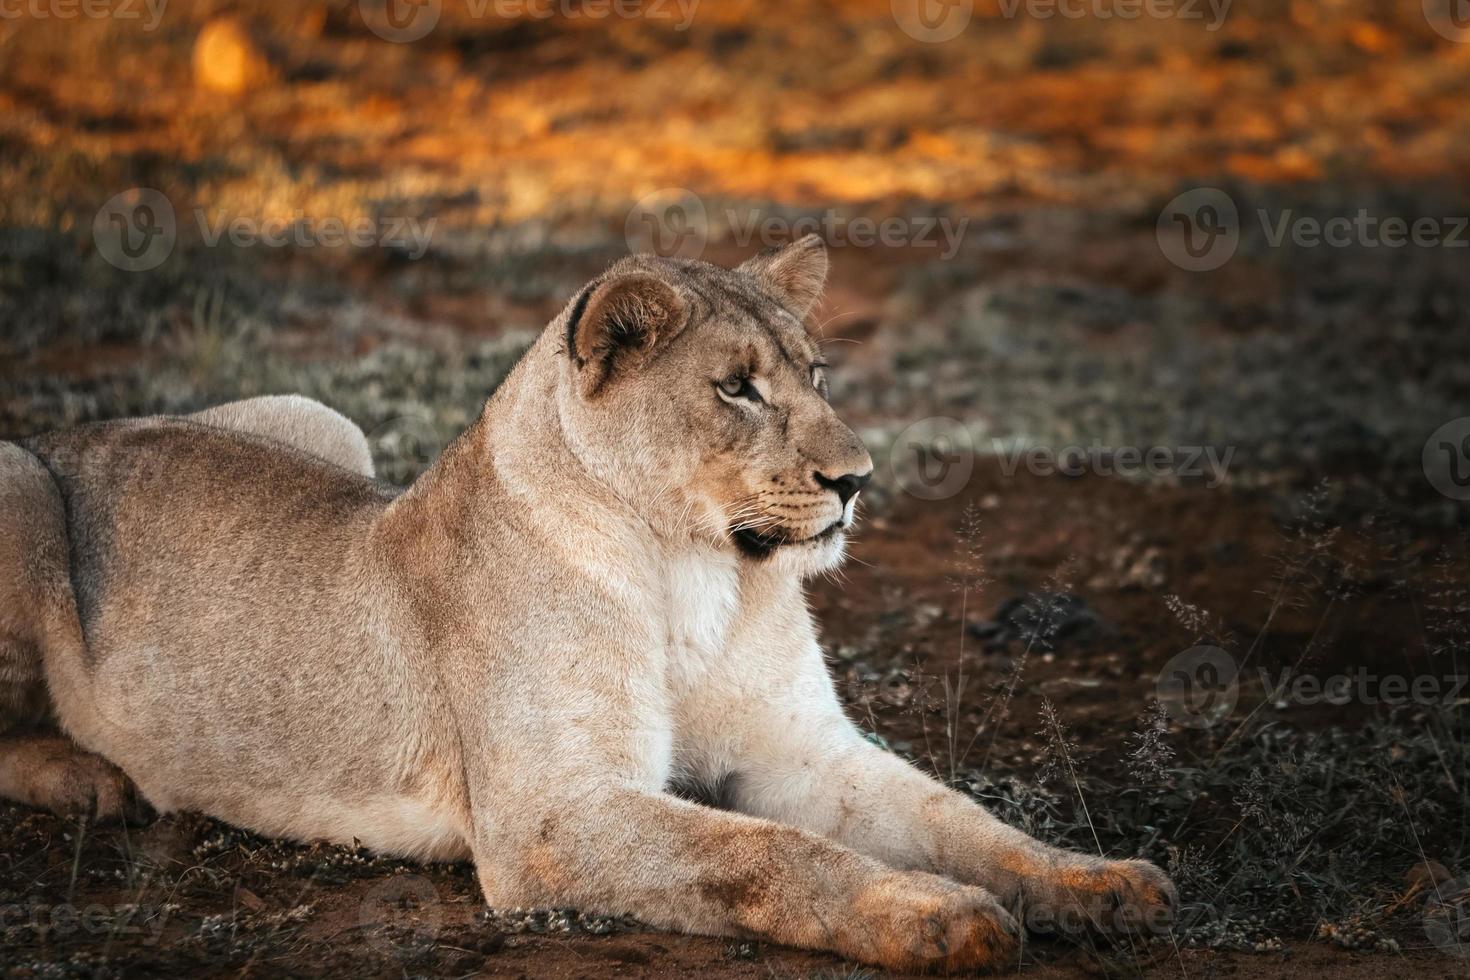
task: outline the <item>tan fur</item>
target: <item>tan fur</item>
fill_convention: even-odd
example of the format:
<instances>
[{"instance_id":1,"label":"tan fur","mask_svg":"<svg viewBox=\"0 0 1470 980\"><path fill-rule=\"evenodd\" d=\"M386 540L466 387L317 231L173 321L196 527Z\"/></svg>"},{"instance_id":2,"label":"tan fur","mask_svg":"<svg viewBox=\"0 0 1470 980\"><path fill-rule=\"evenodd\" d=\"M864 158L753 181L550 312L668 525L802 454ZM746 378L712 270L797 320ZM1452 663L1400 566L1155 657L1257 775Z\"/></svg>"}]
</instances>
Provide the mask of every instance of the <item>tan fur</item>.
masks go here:
<instances>
[{"instance_id":1,"label":"tan fur","mask_svg":"<svg viewBox=\"0 0 1470 980\"><path fill-rule=\"evenodd\" d=\"M114 766L56 732L43 681L36 608L66 609L69 584L58 574L66 568L64 511L49 474L39 460L15 445L0 443L0 570L24 569L24 574L0 577L0 796L63 813L89 813L103 820L123 815L132 801L133 791L128 779ZM189 417L200 422L266 438L371 478L374 469L366 437L354 423L329 408L302 396L263 396L212 408ZM46 600L46 591L59 594Z\"/></svg>"},{"instance_id":2,"label":"tan fur","mask_svg":"<svg viewBox=\"0 0 1470 980\"><path fill-rule=\"evenodd\" d=\"M303 452L317 456L355 473L369 477L374 476L374 465L366 436L355 424L329 407L298 395L265 396L227 404L195 413L191 418L217 427L268 438Z\"/></svg>"},{"instance_id":3,"label":"tan fur","mask_svg":"<svg viewBox=\"0 0 1470 980\"><path fill-rule=\"evenodd\" d=\"M840 562L856 490L872 461L822 397L818 346L799 322L819 291L827 260L820 243L805 241L734 270L652 257L625 260L573 298L488 403L480 419L402 495L266 439L188 420L153 419L85 426L26 441L22 452L45 464L47 486L20 455L27 493L52 501L50 532L70 547L4 557L38 571L11 619L43 649L47 682L63 727L83 747L119 765L158 809L196 809L266 834L348 841L407 856L473 859L487 902L628 913L657 926L699 933L759 936L900 969L1002 966L1013 960L1018 926L1002 902L1093 910L1095 898L1152 909L1169 905L1172 887L1153 865L1066 854L1029 838L867 742L841 713L802 593L802 578ZM725 811L669 795L681 781L723 787Z\"/></svg>"}]
</instances>

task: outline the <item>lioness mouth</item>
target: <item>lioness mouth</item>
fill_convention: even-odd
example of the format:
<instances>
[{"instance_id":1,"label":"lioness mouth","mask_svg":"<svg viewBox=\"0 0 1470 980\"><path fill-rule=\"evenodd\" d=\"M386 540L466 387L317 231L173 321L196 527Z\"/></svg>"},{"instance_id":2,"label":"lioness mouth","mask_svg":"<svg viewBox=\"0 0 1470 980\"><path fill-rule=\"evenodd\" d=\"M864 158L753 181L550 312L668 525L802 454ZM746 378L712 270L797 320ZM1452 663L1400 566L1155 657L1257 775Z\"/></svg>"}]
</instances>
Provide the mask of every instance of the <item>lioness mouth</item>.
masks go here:
<instances>
[{"instance_id":1,"label":"lioness mouth","mask_svg":"<svg viewBox=\"0 0 1470 980\"><path fill-rule=\"evenodd\" d=\"M835 535L845 528L845 522L839 519L817 534L803 539L792 540L780 535L765 533L747 528L734 529L732 536L737 546L748 558L765 558L783 546L818 543Z\"/></svg>"}]
</instances>

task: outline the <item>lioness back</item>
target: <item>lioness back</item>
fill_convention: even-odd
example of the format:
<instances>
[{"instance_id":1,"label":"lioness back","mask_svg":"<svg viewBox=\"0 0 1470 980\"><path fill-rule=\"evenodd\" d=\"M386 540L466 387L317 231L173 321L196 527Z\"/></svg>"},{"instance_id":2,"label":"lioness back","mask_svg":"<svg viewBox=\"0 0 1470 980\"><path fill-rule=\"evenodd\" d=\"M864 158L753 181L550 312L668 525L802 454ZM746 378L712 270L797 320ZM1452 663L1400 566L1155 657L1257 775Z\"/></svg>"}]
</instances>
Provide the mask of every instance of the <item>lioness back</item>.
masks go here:
<instances>
[{"instance_id":1,"label":"lioness back","mask_svg":"<svg viewBox=\"0 0 1470 980\"><path fill-rule=\"evenodd\" d=\"M344 533L354 522L367 520L393 497L388 488L268 441L178 419L160 418L91 424L37 437L22 444L47 465L65 501L77 606L86 636L107 643L120 623L104 618L120 606L121 590L140 600L146 596L156 610L150 630L179 629L179 614L190 617L188 631L218 628L233 619L260 629L278 605L259 601L268 589L289 608L331 589L338 566L326 558L350 536Z\"/></svg>"}]
</instances>

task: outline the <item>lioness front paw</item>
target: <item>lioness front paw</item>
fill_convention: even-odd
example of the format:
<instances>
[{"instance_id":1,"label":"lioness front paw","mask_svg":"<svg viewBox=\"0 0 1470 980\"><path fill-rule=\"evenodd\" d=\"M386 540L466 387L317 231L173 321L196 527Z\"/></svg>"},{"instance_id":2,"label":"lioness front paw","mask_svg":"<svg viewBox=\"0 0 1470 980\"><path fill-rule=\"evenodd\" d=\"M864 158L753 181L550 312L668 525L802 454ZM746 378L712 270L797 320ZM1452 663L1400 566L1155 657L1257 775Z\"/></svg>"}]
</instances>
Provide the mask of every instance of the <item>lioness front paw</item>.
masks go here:
<instances>
[{"instance_id":1,"label":"lioness front paw","mask_svg":"<svg viewBox=\"0 0 1470 980\"><path fill-rule=\"evenodd\" d=\"M962 886L934 875L901 872L863 891L855 904L850 940L838 952L891 970L903 972L1003 968L1017 964L1020 930L1014 918L983 888Z\"/></svg>"},{"instance_id":2,"label":"lioness front paw","mask_svg":"<svg viewBox=\"0 0 1470 980\"><path fill-rule=\"evenodd\" d=\"M1177 898L1175 887L1165 873L1150 861L1136 860L1094 860L1061 864L1040 879L1028 882L1025 890L1025 920L1028 928L1050 932L1074 932L1086 930L1119 933L1146 931L1166 931L1173 919Z\"/></svg>"}]
</instances>

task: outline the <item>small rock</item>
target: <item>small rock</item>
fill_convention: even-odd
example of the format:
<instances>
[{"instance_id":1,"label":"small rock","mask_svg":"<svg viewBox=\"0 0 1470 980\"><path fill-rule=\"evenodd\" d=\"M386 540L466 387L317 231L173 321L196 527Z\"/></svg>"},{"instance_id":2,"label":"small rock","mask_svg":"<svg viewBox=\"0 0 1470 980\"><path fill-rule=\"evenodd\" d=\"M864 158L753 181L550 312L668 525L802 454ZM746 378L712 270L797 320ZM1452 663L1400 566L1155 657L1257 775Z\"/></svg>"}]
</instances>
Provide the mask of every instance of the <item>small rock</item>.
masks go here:
<instances>
[{"instance_id":1,"label":"small rock","mask_svg":"<svg viewBox=\"0 0 1470 980\"><path fill-rule=\"evenodd\" d=\"M1001 624L992 620L969 621L967 628L970 635L978 639L987 640L997 637L1004 631L1005 627Z\"/></svg>"},{"instance_id":2,"label":"small rock","mask_svg":"<svg viewBox=\"0 0 1470 980\"><path fill-rule=\"evenodd\" d=\"M1012 638L1033 651L1044 653L1056 650L1062 641L1087 643L1098 638L1107 631L1101 620L1080 596L1061 593L1033 593L1015 597L1003 603L994 616L994 621L1004 627L1002 632L988 639L993 644L1004 638Z\"/></svg>"},{"instance_id":3,"label":"small rock","mask_svg":"<svg viewBox=\"0 0 1470 980\"><path fill-rule=\"evenodd\" d=\"M440 961L439 966L444 969L446 975L457 976L466 976L474 974L481 963L481 957L470 951L445 954Z\"/></svg>"},{"instance_id":4,"label":"small rock","mask_svg":"<svg viewBox=\"0 0 1470 980\"><path fill-rule=\"evenodd\" d=\"M943 617L944 612L942 607L933 603L920 603L913 611L913 627L917 629L923 629L932 625Z\"/></svg>"},{"instance_id":5,"label":"small rock","mask_svg":"<svg viewBox=\"0 0 1470 980\"><path fill-rule=\"evenodd\" d=\"M265 902L255 893L243 885L237 885L235 892L236 902L250 911L259 911L265 908Z\"/></svg>"},{"instance_id":6,"label":"small rock","mask_svg":"<svg viewBox=\"0 0 1470 980\"><path fill-rule=\"evenodd\" d=\"M1082 677L1061 677L1045 680L1038 685L1038 689L1049 696L1060 699L1079 692L1095 690L1102 687L1101 679Z\"/></svg>"},{"instance_id":7,"label":"small rock","mask_svg":"<svg viewBox=\"0 0 1470 980\"><path fill-rule=\"evenodd\" d=\"M193 51L193 66L196 83L204 89L225 94L240 94L269 84L278 76L275 67L255 31L237 17L220 17L209 22L200 33Z\"/></svg>"},{"instance_id":8,"label":"small rock","mask_svg":"<svg viewBox=\"0 0 1470 980\"><path fill-rule=\"evenodd\" d=\"M1164 587L1168 579L1167 571L1168 565L1163 550L1157 547L1148 547L1131 559L1120 561L1120 587L1124 589L1140 589L1150 591L1156 591Z\"/></svg>"}]
</instances>

